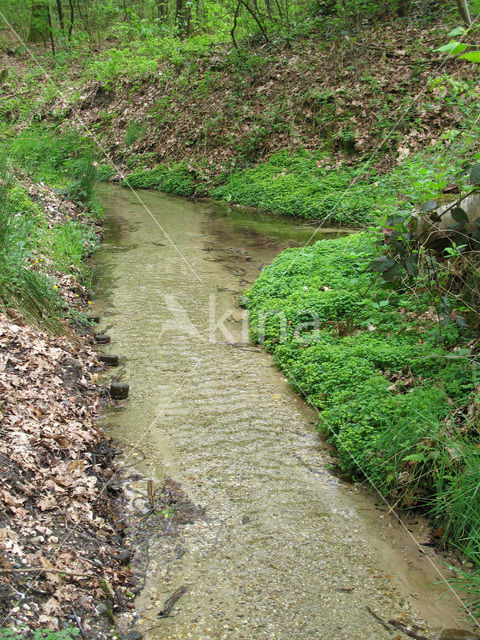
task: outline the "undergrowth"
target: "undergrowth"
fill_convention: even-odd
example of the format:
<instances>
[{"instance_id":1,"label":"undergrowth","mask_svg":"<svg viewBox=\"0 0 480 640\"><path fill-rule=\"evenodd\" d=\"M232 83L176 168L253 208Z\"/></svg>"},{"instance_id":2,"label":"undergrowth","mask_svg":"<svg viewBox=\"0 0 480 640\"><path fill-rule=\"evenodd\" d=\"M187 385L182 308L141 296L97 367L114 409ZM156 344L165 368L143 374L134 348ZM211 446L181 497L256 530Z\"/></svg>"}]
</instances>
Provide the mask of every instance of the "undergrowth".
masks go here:
<instances>
[{"instance_id":1,"label":"undergrowth","mask_svg":"<svg viewBox=\"0 0 480 640\"><path fill-rule=\"evenodd\" d=\"M291 383L319 413L319 427L336 447L340 466L356 478L367 479L375 489L404 507L422 507L444 531L443 536L468 556L480 569L480 503L477 498L480 475L480 454L477 444L480 370L468 346L470 330L452 324L443 328L435 319L427 297L420 292L414 297L406 290L395 291L380 285L367 267L376 254L374 234L363 234L335 240L322 241L302 249L287 249L265 269L246 295L253 339L264 344Z\"/></svg>"},{"instance_id":2,"label":"undergrowth","mask_svg":"<svg viewBox=\"0 0 480 640\"><path fill-rule=\"evenodd\" d=\"M135 169L122 184L134 188L155 189L176 195L187 197L193 195L195 188L195 176L184 163L180 163L172 166L160 165L153 169Z\"/></svg>"},{"instance_id":3,"label":"undergrowth","mask_svg":"<svg viewBox=\"0 0 480 640\"><path fill-rule=\"evenodd\" d=\"M93 193L96 175L87 146L76 136L60 137L51 132L36 129L5 141L2 146L3 159L1 164L0 187L0 306L2 310L14 309L30 322L56 332L64 331L64 319L69 312L60 294L56 276L66 273L73 274L81 283L88 273L83 259L93 251L97 243L91 224L100 212ZM52 217L53 210L48 210L42 200L29 194L28 184L41 182L56 188L59 195L65 195L84 211L83 220Z\"/></svg>"},{"instance_id":4,"label":"undergrowth","mask_svg":"<svg viewBox=\"0 0 480 640\"><path fill-rule=\"evenodd\" d=\"M241 170L228 176L226 183L211 192L212 197L230 202L256 207L261 210L283 215L296 216L312 220L319 220L358 226L370 223L375 219L375 212L379 198L372 186L373 179L359 179L358 172L353 169L336 170L323 168L319 158L305 151L292 154L287 151L274 153L267 161L253 168Z\"/></svg>"}]
</instances>

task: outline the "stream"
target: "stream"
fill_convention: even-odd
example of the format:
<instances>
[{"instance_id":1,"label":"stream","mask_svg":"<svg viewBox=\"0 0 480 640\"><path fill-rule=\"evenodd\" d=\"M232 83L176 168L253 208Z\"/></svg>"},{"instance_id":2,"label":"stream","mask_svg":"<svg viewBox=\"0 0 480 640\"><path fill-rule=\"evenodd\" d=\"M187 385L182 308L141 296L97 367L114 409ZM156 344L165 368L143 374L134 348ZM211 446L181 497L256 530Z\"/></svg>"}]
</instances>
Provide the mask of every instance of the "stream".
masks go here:
<instances>
[{"instance_id":1,"label":"stream","mask_svg":"<svg viewBox=\"0 0 480 640\"><path fill-rule=\"evenodd\" d=\"M125 357L122 380L131 384L130 397L121 410L111 409L105 417L111 433L125 451L125 459L158 487L167 477L175 480L198 510L198 516L183 525L174 541L167 534L152 542L145 585L137 598L138 628L148 640L186 639L205 640L359 640L407 638L402 631L382 625L393 618L403 624L418 624L417 633L433 639L443 627L462 627L457 602L438 581L449 572L430 547L416 544L429 542L427 525L420 519L409 519L405 529L363 489L342 481L331 472L331 452L315 430L316 414L293 392L269 356L246 338L246 313L238 307L238 297L284 247L303 245L312 234L312 227L209 202L196 203L155 192L139 191L140 201L131 191L103 184L97 190L106 214L106 238L96 257L95 310L103 317L101 326L113 339L105 350ZM182 584L188 588L166 619L156 617L165 599ZM330 229L314 239L337 236L340 232Z\"/></svg>"}]
</instances>

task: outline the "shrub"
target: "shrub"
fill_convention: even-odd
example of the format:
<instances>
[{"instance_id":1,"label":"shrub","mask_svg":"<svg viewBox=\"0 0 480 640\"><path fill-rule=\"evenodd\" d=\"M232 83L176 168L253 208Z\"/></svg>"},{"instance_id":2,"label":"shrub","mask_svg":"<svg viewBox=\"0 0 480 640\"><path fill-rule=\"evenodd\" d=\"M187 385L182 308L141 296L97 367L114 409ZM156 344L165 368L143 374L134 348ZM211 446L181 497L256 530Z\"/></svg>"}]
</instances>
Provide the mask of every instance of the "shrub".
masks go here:
<instances>
[{"instance_id":1,"label":"shrub","mask_svg":"<svg viewBox=\"0 0 480 640\"><path fill-rule=\"evenodd\" d=\"M159 165L153 169L139 169L135 170L129 175L128 179L123 182L123 186L130 186L134 188L155 189L176 195L187 197L192 195L195 190L195 179L194 175L185 164L181 163L169 166L165 165Z\"/></svg>"},{"instance_id":2,"label":"shrub","mask_svg":"<svg viewBox=\"0 0 480 640\"><path fill-rule=\"evenodd\" d=\"M406 300L403 293L382 287L367 271L375 248L374 234L361 234L334 240L323 240L309 247L286 250L265 269L245 296L253 338L263 344L286 374L290 382L319 412L319 427L336 447L341 467L360 479L366 477L385 495L393 495L406 506L418 504L429 509L444 522L453 542L471 553L480 553L479 503L473 499L478 471L478 450L451 429L452 414L471 403L479 377L468 358L455 358L438 342L438 324L405 316ZM470 527L467 532L465 512L454 502L459 495L470 496L470 504L476 515L469 514ZM407 306L421 316L428 308L428 299L420 294ZM458 345L460 337L458 329L452 327L454 344ZM467 535L473 535L474 543L466 544Z\"/></svg>"},{"instance_id":3,"label":"shrub","mask_svg":"<svg viewBox=\"0 0 480 640\"><path fill-rule=\"evenodd\" d=\"M250 206L254 206L263 211L318 220L328 220L332 222L352 225L362 225L377 220L376 211L379 199L372 187L372 180L358 180L358 172L350 169L338 170L329 170L317 165L318 159L306 152L291 154L282 150L272 155L269 160L253 168L240 170L230 175L225 184L213 190L212 197Z\"/></svg>"},{"instance_id":4,"label":"shrub","mask_svg":"<svg viewBox=\"0 0 480 640\"><path fill-rule=\"evenodd\" d=\"M99 181L108 182L116 173L116 171L111 165L100 163L97 168L97 180Z\"/></svg>"}]
</instances>

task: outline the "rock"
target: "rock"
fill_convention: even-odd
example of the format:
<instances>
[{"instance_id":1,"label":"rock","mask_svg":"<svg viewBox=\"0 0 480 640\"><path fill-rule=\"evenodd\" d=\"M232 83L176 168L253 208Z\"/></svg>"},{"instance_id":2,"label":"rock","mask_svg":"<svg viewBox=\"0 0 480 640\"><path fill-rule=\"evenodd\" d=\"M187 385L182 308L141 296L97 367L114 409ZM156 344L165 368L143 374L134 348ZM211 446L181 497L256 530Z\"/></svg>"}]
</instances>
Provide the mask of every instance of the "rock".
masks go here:
<instances>
[{"instance_id":1,"label":"rock","mask_svg":"<svg viewBox=\"0 0 480 640\"><path fill-rule=\"evenodd\" d=\"M107 366L118 366L119 362L119 360L118 356L109 354L100 354L99 357L100 362L102 362Z\"/></svg>"},{"instance_id":2,"label":"rock","mask_svg":"<svg viewBox=\"0 0 480 640\"><path fill-rule=\"evenodd\" d=\"M116 382L112 382L110 386L110 394L113 399L126 399L129 394L129 385L125 383Z\"/></svg>"},{"instance_id":3,"label":"rock","mask_svg":"<svg viewBox=\"0 0 480 640\"><path fill-rule=\"evenodd\" d=\"M111 337L105 334L96 334L94 337L95 341L100 344L105 344L110 343L111 339Z\"/></svg>"},{"instance_id":4,"label":"rock","mask_svg":"<svg viewBox=\"0 0 480 640\"><path fill-rule=\"evenodd\" d=\"M451 194L449 193L459 194L460 192L458 185L452 184L448 184L447 186L442 189L442 193L445 194Z\"/></svg>"},{"instance_id":5,"label":"rock","mask_svg":"<svg viewBox=\"0 0 480 640\"><path fill-rule=\"evenodd\" d=\"M107 616L108 614L109 609L107 605L105 603L101 603L97 605L96 610L97 615L102 616Z\"/></svg>"},{"instance_id":6,"label":"rock","mask_svg":"<svg viewBox=\"0 0 480 640\"><path fill-rule=\"evenodd\" d=\"M475 632L459 629L445 629L441 634L439 640L480 640L480 634Z\"/></svg>"},{"instance_id":7,"label":"rock","mask_svg":"<svg viewBox=\"0 0 480 640\"><path fill-rule=\"evenodd\" d=\"M143 637L142 633L136 630L131 630L133 631L130 631L125 635L124 640L141 640Z\"/></svg>"},{"instance_id":8,"label":"rock","mask_svg":"<svg viewBox=\"0 0 480 640\"><path fill-rule=\"evenodd\" d=\"M248 524L246 523L250 522L250 517L246 515L245 514L242 518L242 524Z\"/></svg>"},{"instance_id":9,"label":"rock","mask_svg":"<svg viewBox=\"0 0 480 640\"><path fill-rule=\"evenodd\" d=\"M125 549L118 552L113 555L114 559L123 564L124 564L128 563L131 559L133 555L133 554L129 549Z\"/></svg>"}]
</instances>

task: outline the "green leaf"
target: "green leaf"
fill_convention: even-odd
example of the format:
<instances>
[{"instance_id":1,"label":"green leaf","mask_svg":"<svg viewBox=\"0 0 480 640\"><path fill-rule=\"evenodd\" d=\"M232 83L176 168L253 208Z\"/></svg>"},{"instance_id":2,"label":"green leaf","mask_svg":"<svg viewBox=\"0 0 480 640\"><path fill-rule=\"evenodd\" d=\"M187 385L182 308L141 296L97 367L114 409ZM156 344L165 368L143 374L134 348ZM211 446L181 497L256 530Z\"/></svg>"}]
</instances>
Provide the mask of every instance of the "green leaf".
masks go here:
<instances>
[{"instance_id":1,"label":"green leaf","mask_svg":"<svg viewBox=\"0 0 480 640\"><path fill-rule=\"evenodd\" d=\"M477 164L473 166L473 167L470 171L470 180L472 184L480 184L480 164Z\"/></svg>"},{"instance_id":2,"label":"green leaf","mask_svg":"<svg viewBox=\"0 0 480 640\"><path fill-rule=\"evenodd\" d=\"M403 224L408 220L409 216L409 214L404 214L396 213L398 214L393 214L387 218L386 223L389 226L398 226Z\"/></svg>"},{"instance_id":3,"label":"green leaf","mask_svg":"<svg viewBox=\"0 0 480 640\"><path fill-rule=\"evenodd\" d=\"M463 231L465 227L465 223L463 222L455 222L450 225L449 224L448 230L457 231Z\"/></svg>"},{"instance_id":4,"label":"green leaf","mask_svg":"<svg viewBox=\"0 0 480 640\"><path fill-rule=\"evenodd\" d=\"M474 51L466 53L458 57L462 58L460 59L465 59L472 62L480 63L480 51Z\"/></svg>"},{"instance_id":5,"label":"green leaf","mask_svg":"<svg viewBox=\"0 0 480 640\"><path fill-rule=\"evenodd\" d=\"M467 45L461 43L457 41L452 41L447 44L434 50L435 51L446 53L454 55L461 53L466 49L467 49Z\"/></svg>"},{"instance_id":6,"label":"green leaf","mask_svg":"<svg viewBox=\"0 0 480 640\"><path fill-rule=\"evenodd\" d=\"M447 34L450 37L455 37L461 35L462 35L465 33L465 29L462 27L460 26L455 28Z\"/></svg>"},{"instance_id":7,"label":"green leaf","mask_svg":"<svg viewBox=\"0 0 480 640\"><path fill-rule=\"evenodd\" d=\"M394 265L389 269L383 272L382 275L383 280L387 282L391 282L395 279L399 272L399 267L395 262Z\"/></svg>"},{"instance_id":8,"label":"green leaf","mask_svg":"<svg viewBox=\"0 0 480 640\"><path fill-rule=\"evenodd\" d=\"M379 273L383 273L387 271L392 268L395 264L394 260L385 256L382 256L375 259L369 264L369 268L374 271Z\"/></svg>"},{"instance_id":9,"label":"green leaf","mask_svg":"<svg viewBox=\"0 0 480 640\"><path fill-rule=\"evenodd\" d=\"M468 216L466 212L461 208L459 207L455 207L451 212L452 218L457 222L462 223L464 224L468 222Z\"/></svg>"},{"instance_id":10,"label":"green leaf","mask_svg":"<svg viewBox=\"0 0 480 640\"><path fill-rule=\"evenodd\" d=\"M405 265L406 269L409 276L414 277L418 274L418 256L416 255L411 255L406 258Z\"/></svg>"}]
</instances>

